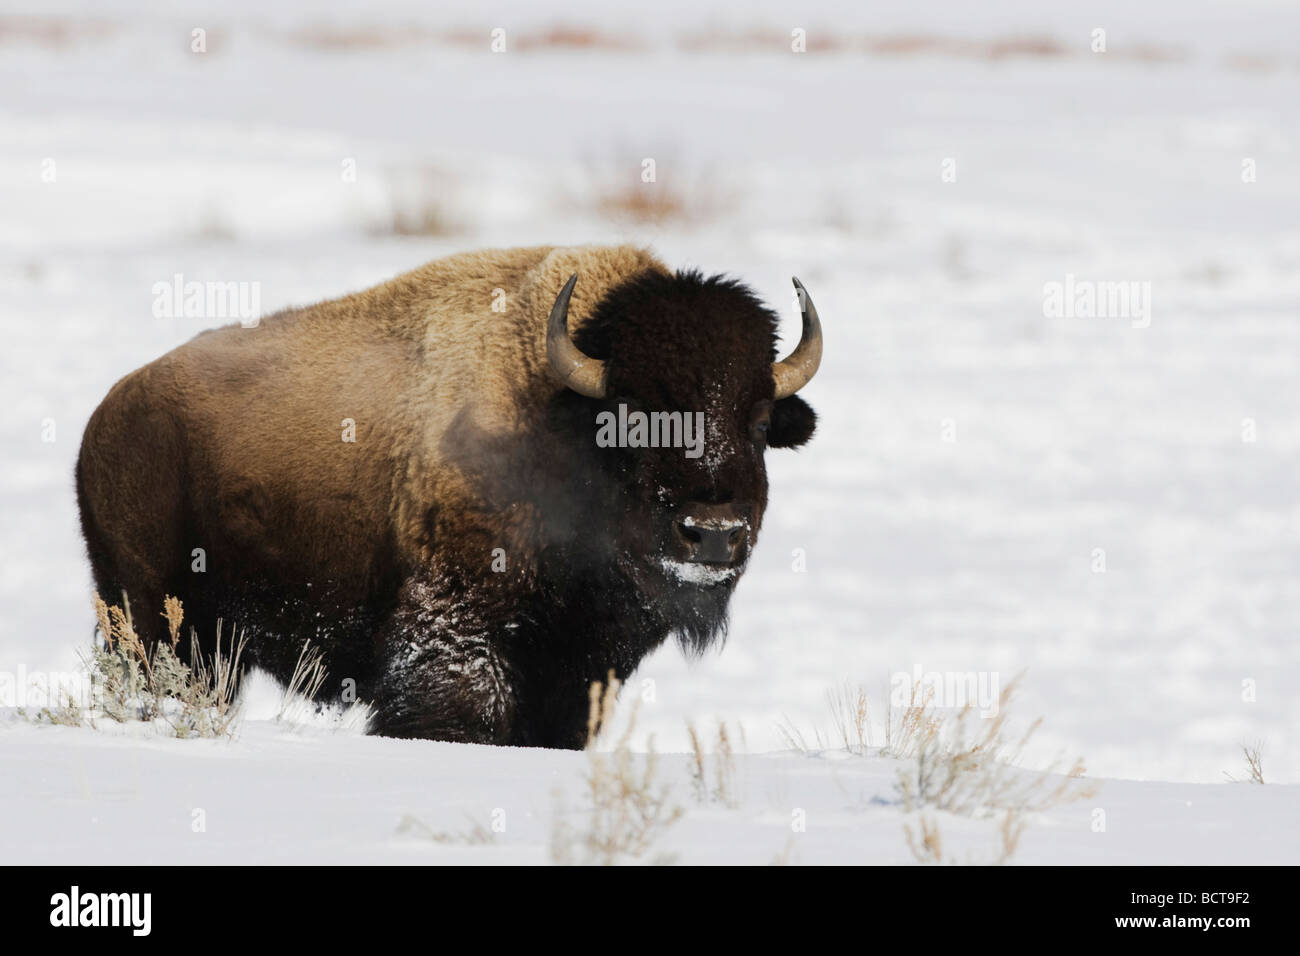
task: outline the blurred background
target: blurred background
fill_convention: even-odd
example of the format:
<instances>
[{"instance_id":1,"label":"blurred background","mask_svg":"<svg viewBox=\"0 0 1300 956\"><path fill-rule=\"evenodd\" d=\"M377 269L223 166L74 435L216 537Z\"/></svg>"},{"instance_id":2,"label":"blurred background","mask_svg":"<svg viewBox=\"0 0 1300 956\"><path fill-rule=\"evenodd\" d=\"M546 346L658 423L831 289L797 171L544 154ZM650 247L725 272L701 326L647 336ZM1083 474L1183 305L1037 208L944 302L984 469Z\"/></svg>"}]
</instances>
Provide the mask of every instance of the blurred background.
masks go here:
<instances>
[{"instance_id":1,"label":"blurred background","mask_svg":"<svg viewBox=\"0 0 1300 956\"><path fill-rule=\"evenodd\" d=\"M113 381L222 319L154 316L154 284L185 280L258 283L262 314L363 288L436 257L479 247L628 241L648 245L670 264L738 274L785 314L787 343L799 330L788 276L802 277L823 315L828 352L806 396L822 417L817 437L802 452L769 452L773 491L762 542L738 591L726 650L691 664L667 646L634 677L643 735L661 749L685 748L685 720L743 722L750 750L783 747L777 723L826 727L825 691L847 680L867 686L881 726L892 674L905 671L1024 673L1017 715L1045 718L1030 759L1083 755L1092 774L1210 782L1244 771L1240 745L1262 743L1266 778L1300 781L1300 387L1300 11L1293 2L1040 4L759 2L559 3L176 3L4 0L0 7L0 433L0 669L72 669L93 625L71 473L84 422ZM1150 283L1150 319L1048 315L1044 287L1073 280Z\"/></svg>"}]
</instances>

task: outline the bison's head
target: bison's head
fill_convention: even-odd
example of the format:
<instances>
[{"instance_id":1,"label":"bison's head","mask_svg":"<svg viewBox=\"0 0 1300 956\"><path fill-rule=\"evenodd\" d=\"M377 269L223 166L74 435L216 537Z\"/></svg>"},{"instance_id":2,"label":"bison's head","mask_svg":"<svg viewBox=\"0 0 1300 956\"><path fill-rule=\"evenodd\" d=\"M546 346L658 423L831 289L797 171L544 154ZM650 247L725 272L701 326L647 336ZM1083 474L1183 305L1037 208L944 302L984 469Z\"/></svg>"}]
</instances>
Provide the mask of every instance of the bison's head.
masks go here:
<instances>
[{"instance_id":1,"label":"bison's head","mask_svg":"<svg viewBox=\"0 0 1300 956\"><path fill-rule=\"evenodd\" d=\"M603 503L588 532L608 543L593 550L609 553L652 605L661 606L689 648L701 649L724 624L727 600L754 547L767 503L766 450L802 446L813 434L816 414L796 393L816 373L823 348L816 308L796 278L802 313L802 340L786 360L776 361L777 316L739 282L687 272L674 275L647 273L610 291L572 338L567 327L568 304L578 276L570 277L551 310L546 343L551 372L571 390L562 397L579 429L585 424L600 481L591 494L614 499Z\"/></svg>"}]
</instances>

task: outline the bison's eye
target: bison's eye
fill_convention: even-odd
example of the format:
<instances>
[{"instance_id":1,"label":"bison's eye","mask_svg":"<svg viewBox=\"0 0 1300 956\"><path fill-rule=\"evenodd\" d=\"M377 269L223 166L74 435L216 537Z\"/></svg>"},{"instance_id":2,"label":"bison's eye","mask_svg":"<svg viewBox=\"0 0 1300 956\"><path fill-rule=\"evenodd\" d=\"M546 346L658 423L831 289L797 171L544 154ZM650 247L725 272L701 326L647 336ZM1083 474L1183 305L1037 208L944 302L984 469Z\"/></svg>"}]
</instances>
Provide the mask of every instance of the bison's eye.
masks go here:
<instances>
[{"instance_id":1,"label":"bison's eye","mask_svg":"<svg viewBox=\"0 0 1300 956\"><path fill-rule=\"evenodd\" d=\"M771 403L763 402L755 407L751 415L749 430L751 440L760 445L766 444L768 432L770 428L770 419L772 407Z\"/></svg>"}]
</instances>

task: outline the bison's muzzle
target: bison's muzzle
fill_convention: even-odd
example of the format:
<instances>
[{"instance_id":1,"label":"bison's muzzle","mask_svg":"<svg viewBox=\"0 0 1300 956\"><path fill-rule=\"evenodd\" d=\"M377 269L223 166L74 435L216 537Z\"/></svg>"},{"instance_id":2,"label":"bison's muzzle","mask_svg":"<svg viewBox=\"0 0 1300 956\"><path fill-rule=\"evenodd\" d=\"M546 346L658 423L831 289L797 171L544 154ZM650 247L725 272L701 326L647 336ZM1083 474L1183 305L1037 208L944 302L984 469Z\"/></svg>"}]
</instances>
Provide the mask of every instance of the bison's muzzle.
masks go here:
<instances>
[{"instance_id":1,"label":"bison's muzzle","mask_svg":"<svg viewBox=\"0 0 1300 956\"><path fill-rule=\"evenodd\" d=\"M680 560L695 563L733 566L743 564L748 556L748 533L749 523L745 515L746 509L731 504L721 505L691 504L682 509L673 517L673 542Z\"/></svg>"}]
</instances>

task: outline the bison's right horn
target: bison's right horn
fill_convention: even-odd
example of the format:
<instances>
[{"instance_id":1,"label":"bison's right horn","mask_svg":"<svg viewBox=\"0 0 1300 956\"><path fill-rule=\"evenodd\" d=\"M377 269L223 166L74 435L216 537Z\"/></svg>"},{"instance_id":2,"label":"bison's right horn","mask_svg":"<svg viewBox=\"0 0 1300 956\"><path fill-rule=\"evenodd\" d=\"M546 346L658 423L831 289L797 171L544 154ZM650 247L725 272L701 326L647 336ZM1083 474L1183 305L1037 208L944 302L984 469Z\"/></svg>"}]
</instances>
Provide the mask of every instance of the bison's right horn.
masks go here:
<instances>
[{"instance_id":1,"label":"bison's right horn","mask_svg":"<svg viewBox=\"0 0 1300 956\"><path fill-rule=\"evenodd\" d=\"M793 352L784 360L773 364L774 396L778 400L792 395L809 382L818 369L822 355L822 331L816 308L801 281L795 276L793 281L798 293L802 317L802 327L801 340Z\"/></svg>"},{"instance_id":2,"label":"bison's right horn","mask_svg":"<svg viewBox=\"0 0 1300 956\"><path fill-rule=\"evenodd\" d=\"M603 361L589 357L579 350L570 337L567 328L567 320L569 304L577 279L576 272L569 279L557 297L549 316L547 331L547 355L551 371L562 384L587 397L600 399L606 397L606 367Z\"/></svg>"}]
</instances>

